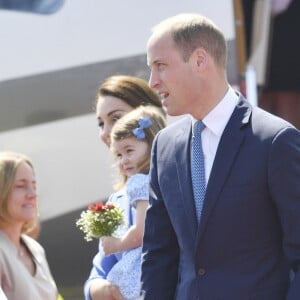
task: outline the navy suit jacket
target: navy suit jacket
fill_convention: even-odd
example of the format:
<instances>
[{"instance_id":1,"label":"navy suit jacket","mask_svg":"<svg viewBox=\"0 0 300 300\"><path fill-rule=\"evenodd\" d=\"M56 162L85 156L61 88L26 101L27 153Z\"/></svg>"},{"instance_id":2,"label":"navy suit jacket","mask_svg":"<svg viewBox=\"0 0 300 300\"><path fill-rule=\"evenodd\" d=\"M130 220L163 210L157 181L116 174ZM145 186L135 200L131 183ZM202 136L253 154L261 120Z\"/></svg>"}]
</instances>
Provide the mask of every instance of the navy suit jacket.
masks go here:
<instances>
[{"instance_id":1,"label":"navy suit jacket","mask_svg":"<svg viewBox=\"0 0 300 300\"><path fill-rule=\"evenodd\" d=\"M142 279L142 288L145 300L195 300L300 300L300 276L298 270L300 258L300 132L287 122L268 113L257 107L253 107L241 96L239 102L223 132L217 151L207 186L201 221L198 227L196 217L190 171L190 152L191 118L186 117L164 129L158 134L153 144L150 174L150 205L147 213L143 246ZM290 269L295 271L294 281L290 282Z\"/></svg>"}]
</instances>

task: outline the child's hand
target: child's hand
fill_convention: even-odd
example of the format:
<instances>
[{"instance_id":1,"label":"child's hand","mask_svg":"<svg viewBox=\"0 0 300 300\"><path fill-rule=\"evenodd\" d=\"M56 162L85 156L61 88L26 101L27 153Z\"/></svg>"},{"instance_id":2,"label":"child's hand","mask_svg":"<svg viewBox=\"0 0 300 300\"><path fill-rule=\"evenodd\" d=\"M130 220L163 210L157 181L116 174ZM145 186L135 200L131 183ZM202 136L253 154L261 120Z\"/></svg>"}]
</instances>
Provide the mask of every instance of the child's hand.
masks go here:
<instances>
[{"instance_id":1,"label":"child's hand","mask_svg":"<svg viewBox=\"0 0 300 300\"><path fill-rule=\"evenodd\" d=\"M96 300L124 300L124 299L119 289L119 287L105 280L98 278L95 279L94 278L90 286L90 293L91 299Z\"/></svg>"},{"instance_id":2,"label":"child's hand","mask_svg":"<svg viewBox=\"0 0 300 300\"><path fill-rule=\"evenodd\" d=\"M118 238L113 237L109 236L103 236L102 238L101 236L101 241L103 250L106 256L120 251L119 247L120 241L120 239Z\"/></svg>"}]
</instances>

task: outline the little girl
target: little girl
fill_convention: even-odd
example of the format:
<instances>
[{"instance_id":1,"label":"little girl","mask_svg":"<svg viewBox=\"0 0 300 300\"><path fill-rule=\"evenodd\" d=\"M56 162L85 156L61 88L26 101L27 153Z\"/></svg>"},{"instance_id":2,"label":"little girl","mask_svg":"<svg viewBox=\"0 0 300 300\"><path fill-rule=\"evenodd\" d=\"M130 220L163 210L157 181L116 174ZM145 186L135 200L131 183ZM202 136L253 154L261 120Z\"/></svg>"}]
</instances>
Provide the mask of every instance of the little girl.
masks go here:
<instances>
[{"instance_id":1,"label":"little girl","mask_svg":"<svg viewBox=\"0 0 300 300\"><path fill-rule=\"evenodd\" d=\"M157 132L165 127L165 119L160 110L152 106L145 106L136 109L127 114L116 122L111 133L111 149L115 155L116 161L122 180L119 187L125 185L128 198L133 212L129 228L121 237L102 237L101 239L103 250L106 255L123 251L123 258L112 268L107 277L109 281L119 286L121 292L126 300L138 300L140 291L140 277L141 273L140 268L141 262L142 242L146 212L148 205L149 192L148 185L148 176L152 143Z\"/></svg>"}]
</instances>

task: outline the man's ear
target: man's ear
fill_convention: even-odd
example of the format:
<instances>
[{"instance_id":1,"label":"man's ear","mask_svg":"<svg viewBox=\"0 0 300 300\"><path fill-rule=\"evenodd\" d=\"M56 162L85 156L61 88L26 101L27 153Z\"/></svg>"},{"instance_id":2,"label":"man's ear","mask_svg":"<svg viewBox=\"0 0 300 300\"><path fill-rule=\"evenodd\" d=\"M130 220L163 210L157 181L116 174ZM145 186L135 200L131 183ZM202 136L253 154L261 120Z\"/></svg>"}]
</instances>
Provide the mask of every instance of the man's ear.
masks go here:
<instances>
[{"instance_id":1,"label":"man's ear","mask_svg":"<svg viewBox=\"0 0 300 300\"><path fill-rule=\"evenodd\" d=\"M196 65L199 71L204 70L207 64L207 59L208 59L207 55L208 55L206 51L202 48L199 48L195 49L194 53L193 53Z\"/></svg>"}]
</instances>

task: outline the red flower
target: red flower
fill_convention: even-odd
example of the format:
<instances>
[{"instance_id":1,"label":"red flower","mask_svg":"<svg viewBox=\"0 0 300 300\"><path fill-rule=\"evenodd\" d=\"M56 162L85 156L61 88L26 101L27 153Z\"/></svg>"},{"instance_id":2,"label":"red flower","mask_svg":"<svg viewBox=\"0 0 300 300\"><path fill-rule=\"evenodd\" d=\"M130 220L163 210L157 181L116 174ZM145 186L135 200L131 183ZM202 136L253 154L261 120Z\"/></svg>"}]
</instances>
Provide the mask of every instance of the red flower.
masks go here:
<instances>
[{"instance_id":1,"label":"red flower","mask_svg":"<svg viewBox=\"0 0 300 300\"><path fill-rule=\"evenodd\" d=\"M114 209L115 207L116 206L110 203L109 203L105 205L107 209Z\"/></svg>"},{"instance_id":2,"label":"red flower","mask_svg":"<svg viewBox=\"0 0 300 300\"><path fill-rule=\"evenodd\" d=\"M99 238L102 236L112 236L119 226L124 225L123 215L123 211L118 207L111 203L105 204L101 201L94 204L88 205L88 209L82 212L79 219L76 221L76 225L80 230L84 232L85 236L84 238L88 241L90 241L94 238Z\"/></svg>"},{"instance_id":3,"label":"red flower","mask_svg":"<svg viewBox=\"0 0 300 300\"><path fill-rule=\"evenodd\" d=\"M105 205L104 206L103 202L100 201L94 204L90 204L88 207L89 210L96 212L102 211L106 209L114 209L115 207L114 205L109 203Z\"/></svg>"},{"instance_id":4,"label":"red flower","mask_svg":"<svg viewBox=\"0 0 300 300\"><path fill-rule=\"evenodd\" d=\"M98 202L94 204L90 204L88 207L89 210L94 211L102 211L104 207L103 203L101 202L102 201Z\"/></svg>"}]
</instances>

